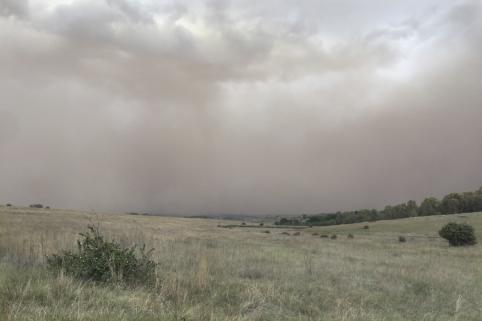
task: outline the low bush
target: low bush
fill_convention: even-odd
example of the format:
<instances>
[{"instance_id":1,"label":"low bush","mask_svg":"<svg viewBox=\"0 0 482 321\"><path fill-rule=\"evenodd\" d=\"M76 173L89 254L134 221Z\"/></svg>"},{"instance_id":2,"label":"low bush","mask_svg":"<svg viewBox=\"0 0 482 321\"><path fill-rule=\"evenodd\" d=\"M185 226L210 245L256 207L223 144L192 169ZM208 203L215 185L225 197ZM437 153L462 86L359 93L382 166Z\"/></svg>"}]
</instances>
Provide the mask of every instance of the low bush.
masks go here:
<instances>
[{"instance_id":1,"label":"low bush","mask_svg":"<svg viewBox=\"0 0 482 321\"><path fill-rule=\"evenodd\" d=\"M457 223L451 222L442 227L443 228L439 231L439 235L450 242L448 243L452 246L460 246L475 245L477 242L473 227L467 224L463 223Z\"/></svg>"},{"instance_id":2,"label":"low bush","mask_svg":"<svg viewBox=\"0 0 482 321\"><path fill-rule=\"evenodd\" d=\"M399 236L398 239L400 243L405 243L407 240L405 236Z\"/></svg>"},{"instance_id":3,"label":"low bush","mask_svg":"<svg viewBox=\"0 0 482 321\"><path fill-rule=\"evenodd\" d=\"M294 235L292 236L298 236L302 233L298 232L296 232L292 234Z\"/></svg>"},{"instance_id":4,"label":"low bush","mask_svg":"<svg viewBox=\"0 0 482 321\"><path fill-rule=\"evenodd\" d=\"M31 203L30 208L35 208L42 209L44 206L41 204L32 204Z\"/></svg>"},{"instance_id":5,"label":"low bush","mask_svg":"<svg viewBox=\"0 0 482 321\"><path fill-rule=\"evenodd\" d=\"M326 234L322 234L321 236L320 234L320 238L326 238L330 237Z\"/></svg>"},{"instance_id":6,"label":"low bush","mask_svg":"<svg viewBox=\"0 0 482 321\"><path fill-rule=\"evenodd\" d=\"M287 232L283 232L280 234L285 235L289 235L291 234Z\"/></svg>"},{"instance_id":7,"label":"low bush","mask_svg":"<svg viewBox=\"0 0 482 321\"><path fill-rule=\"evenodd\" d=\"M336 234L332 234L334 235L331 235L330 239L334 239L332 240L337 239L337 235Z\"/></svg>"},{"instance_id":8,"label":"low bush","mask_svg":"<svg viewBox=\"0 0 482 321\"><path fill-rule=\"evenodd\" d=\"M354 239L354 235L352 234L348 234L347 237L349 239Z\"/></svg>"},{"instance_id":9,"label":"low bush","mask_svg":"<svg viewBox=\"0 0 482 321\"><path fill-rule=\"evenodd\" d=\"M369 229L369 227L370 226L366 225L362 228L365 229Z\"/></svg>"},{"instance_id":10,"label":"low bush","mask_svg":"<svg viewBox=\"0 0 482 321\"><path fill-rule=\"evenodd\" d=\"M47 263L50 268L55 271L63 270L67 274L71 275L79 279L103 283L114 283L119 282L132 285L150 284L155 278L155 271L156 265L150 258L151 254L153 250L146 251L144 246L138 248L135 246L127 248L114 241L107 241L100 232L98 227L90 225L86 233L81 233L77 252L65 251L58 255L54 255L47 257Z\"/></svg>"}]
</instances>

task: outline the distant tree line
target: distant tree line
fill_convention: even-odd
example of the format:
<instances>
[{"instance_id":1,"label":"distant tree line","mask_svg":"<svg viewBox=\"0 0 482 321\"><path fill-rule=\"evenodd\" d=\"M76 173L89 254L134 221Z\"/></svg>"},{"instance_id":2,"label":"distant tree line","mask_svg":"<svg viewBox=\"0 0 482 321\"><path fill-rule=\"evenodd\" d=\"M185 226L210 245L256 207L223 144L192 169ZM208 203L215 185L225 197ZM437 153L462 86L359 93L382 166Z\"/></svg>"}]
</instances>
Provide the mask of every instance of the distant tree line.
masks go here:
<instances>
[{"instance_id":1,"label":"distant tree line","mask_svg":"<svg viewBox=\"0 0 482 321\"><path fill-rule=\"evenodd\" d=\"M276 225L298 225L323 226L375 221L380 220L387 220L420 216L441 215L482 211L482 187L475 192L451 193L445 196L440 200L434 197L428 197L418 206L415 200L409 200L408 202L396 205L387 205L383 210L369 209L331 213L323 213L312 215L308 215L304 214L298 217L290 218L282 218L275 222Z\"/></svg>"}]
</instances>

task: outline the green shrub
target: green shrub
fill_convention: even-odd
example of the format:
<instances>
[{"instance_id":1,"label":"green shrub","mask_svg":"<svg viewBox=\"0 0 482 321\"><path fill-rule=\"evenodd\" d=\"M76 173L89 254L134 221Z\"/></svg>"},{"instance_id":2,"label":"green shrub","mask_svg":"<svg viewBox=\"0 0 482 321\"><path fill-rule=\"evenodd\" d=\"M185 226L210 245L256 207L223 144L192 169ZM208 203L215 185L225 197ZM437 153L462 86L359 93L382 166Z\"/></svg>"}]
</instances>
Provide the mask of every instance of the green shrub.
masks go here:
<instances>
[{"instance_id":1,"label":"green shrub","mask_svg":"<svg viewBox=\"0 0 482 321\"><path fill-rule=\"evenodd\" d=\"M354 239L354 235L350 233L350 234L347 235L347 238L350 239Z\"/></svg>"},{"instance_id":2,"label":"green shrub","mask_svg":"<svg viewBox=\"0 0 482 321\"><path fill-rule=\"evenodd\" d=\"M334 239L332 240L337 239L337 235L336 234L332 234L334 235L331 235L330 239Z\"/></svg>"},{"instance_id":3,"label":"green shrub","mask_svg":"<svg viewBox=\"0 0 482 321\"><path fill-rule=\"evenodd\" d=\"M51 269L56 271L63 270L68 274L80 279L104 283L122 282L129 285L150 284L155 278L155 272L156 264L150 258L153 250L146 251L145 245L139 248L135 246L129 248L123 247L118 242L105 240L97 227L89 225L87 233L80 233L81 238L78 242L78 249L76 252L70 251L65 251L60 254L47 257L47 264Z\"/></svg>"},{"instance_id":4,"label":"green shrub","mask_svg":"<svg viewBox=\"0 0 482 321\"><path fill-rule=\"evenodd\" d=\"M370 226L366 225L362 228L365 229L369 229L369 227Z\"/></svg>"},{"instance_id":5,"label":"green shrub","mask_svg":"<svg viewBox=\"0 0 482 321\"><path fill-rule=\"evenodd\" d=\"M461 223L455 223L451 222L442 227L443 228L439 231L439 235L450 242L448 243L452 246L459 246L474 245L477 243L473 227L467 224Z\"/></svg>"},{"instance_id":6,"label":"green shrub","mask_svg":"<svg viewBox=\"0 0 482 321\"><path fill-rule=\"evenodd\" d=\"M405 236L399 236L398 240L400 241L398 242L405 243L407 241Z\"/></svg>"},{"instance_id":7,"label":"green shrub","mask_svg":"<svg viewBox=\"0 0 482 321\"><path fill-rule=\"evenodd\" d=\"M330 237L326 234L323 234L319 237L322 238L327 238Z\"/></svg>"}]
</instances>

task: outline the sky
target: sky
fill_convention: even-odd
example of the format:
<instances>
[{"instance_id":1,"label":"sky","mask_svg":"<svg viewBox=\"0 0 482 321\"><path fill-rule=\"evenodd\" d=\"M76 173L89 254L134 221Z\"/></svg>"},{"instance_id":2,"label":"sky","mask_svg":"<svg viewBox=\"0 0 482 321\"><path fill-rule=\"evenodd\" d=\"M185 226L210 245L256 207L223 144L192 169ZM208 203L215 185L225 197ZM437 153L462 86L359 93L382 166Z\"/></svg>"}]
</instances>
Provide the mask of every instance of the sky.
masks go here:
<instances>
[{"instance_id":1,"label":"sky","mask_svg":"<svg viewBox=\"0 0 482 321\"><path fill-rule=\"evenodd\" d=\"M259 1L185 0L173 1L133 0L0 0L0 202L19 204L43 203L54 207L115 211L136 211L185 215L235 213L280 215L371 208L455 192L474 190L482 185L482 1L426 0L335 0Z\"/></svg>"}]
</instances>

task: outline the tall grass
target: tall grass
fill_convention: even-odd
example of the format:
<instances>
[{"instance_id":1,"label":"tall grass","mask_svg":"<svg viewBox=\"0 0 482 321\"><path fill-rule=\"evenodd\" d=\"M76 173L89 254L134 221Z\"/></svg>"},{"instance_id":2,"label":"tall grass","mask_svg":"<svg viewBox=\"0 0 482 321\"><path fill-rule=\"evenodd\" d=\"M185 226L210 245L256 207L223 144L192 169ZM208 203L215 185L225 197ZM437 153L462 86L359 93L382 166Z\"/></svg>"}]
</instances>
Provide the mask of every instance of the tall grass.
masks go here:
<instances>
[{"instance_id":1,"label":"tall grass","mask_svg":"<svg viewBox=\"0 0 482 321\"><path fill-rule=\"evenodd\" d=\"M86 213L16 209L0 210L0 303L2 320L260 320L401 320L468 320L482 320L482 253L480 245L461 249L450 248L445 242L434 237L444 221L430 216L424 228L418 225L403 244L398 243L398 235L414 223L410 220L401 220L397 229L394 220L384 229L382 225L371 226L368 232L356 226L333 229L310 229L295 237L283 235L277 229L268 234L256 229L217 229L218 221L194 219L176 219L119 215L93 215ZM155 286L147 288L115 285L103 286L77 281L63 274L51 273L45 269L44 256L74 247L77 235L92 220L98 221L106 235L127 245L143 243L156 249L153 258L157 263ZM333 241L312 236L313 232L343 234L348 230L356 236L352 241L343 237ZM482 222L482 214L470 214L475 223Z\"/></svg>"}]
</instances>

